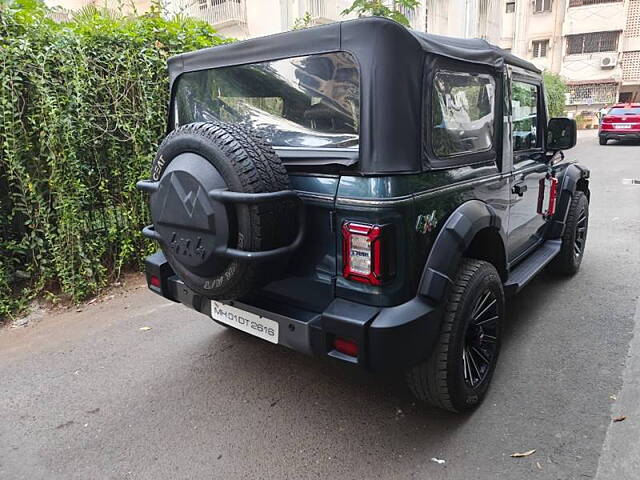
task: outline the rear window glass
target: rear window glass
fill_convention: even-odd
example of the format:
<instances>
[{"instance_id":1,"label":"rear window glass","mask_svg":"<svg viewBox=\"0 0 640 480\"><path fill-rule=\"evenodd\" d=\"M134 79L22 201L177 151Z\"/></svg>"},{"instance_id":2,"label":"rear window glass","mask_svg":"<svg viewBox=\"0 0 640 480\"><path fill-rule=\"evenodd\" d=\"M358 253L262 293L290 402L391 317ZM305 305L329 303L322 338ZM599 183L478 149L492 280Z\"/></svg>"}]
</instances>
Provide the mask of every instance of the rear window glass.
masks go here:
<instances>
[{"instance_id":1,"label":"rear window glass","mask_svg":"<svg viewBox=\"0 0 640 480\"><path fill-rule=\"evenodd\" d=\"M336 147L357 149L359 136L359 73L353 57L348 52L327 53L246 65L220 68L186 73L180 76L177 84L174 109L176 126L196 122L217 120L246 126L261 132L275 147L298 147L315 148Z\"/></svg>"},{"instance_id":2,"label":"rear window glass","mask_svg":"<svg viewBox=\"0 0 640 480\"><path fill-rule=\"evenodd\" d=\"M608 113L608 114L617 115L640 115L640 107L636 107L628 108L616 107L618 108L612 108Z\"/></svg>"},{"instance_id":3,"label":"rear window glass","mask_svg":"<svg viewBox=\"0 0 640 480\"><path fill-rule=\"evenodd\" d=\"M435 156L444 157L486 151L492 147L494 130L495 82L492 76L487 74L475 74L446 71L439 71L435 76L433 83L432 133L432 143Z\"/></svg>"}]
</instances>

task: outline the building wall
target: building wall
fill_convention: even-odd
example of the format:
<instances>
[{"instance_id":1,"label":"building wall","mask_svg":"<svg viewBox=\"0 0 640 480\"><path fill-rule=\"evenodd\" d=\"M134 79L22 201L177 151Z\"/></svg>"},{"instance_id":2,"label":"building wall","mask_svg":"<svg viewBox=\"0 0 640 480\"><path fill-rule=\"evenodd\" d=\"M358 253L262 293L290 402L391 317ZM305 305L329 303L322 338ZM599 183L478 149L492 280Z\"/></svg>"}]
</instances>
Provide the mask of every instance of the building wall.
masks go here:
<instances>
[{"instance_id":1,"label":"building wall","mask_svg":"<svg viewBox=\"0 0 640 480\"><path fill-rule=\"evenodd\" d=\"M560 73L562 58L562 24L566 2L565 0L551 0L549 11L535 12L534 7L535 3L530 0L515 0L515 11L507 12L507 5L511 0L503 1L501 13L502 21L502 28L499 46L509 49L515 54L530 61L542 70L548 70L556 73ZM534 51L534 42L548 42L544 56L535 56Z\"/></svg>"},{"instance_id":2,"label":"building wall","mask_svg":"<svg viewBox=\"0 0 640 480\"><path fill-rule=\"evenodd\" d=\"M561 75L569 82L600 81L604 80L617 82L621 80L622 72L618 62L619 55L622 50L622 38L619 36L617 48L613 51L576 54L565 53L561 71ZM566 36L604 31L621 32L625 26L625 6L623 1L617 3L602 4L574 7L569 7L566 12L563 28L563 34L566 43ZM606 57L615 57L615 68L601 68L601 60Z\"/></svg>"},{"instance_id":3,"label":"building wall","mask_svg":"<svg viewBox=\"0 0 640 480\"><path fill-rule=\"evenodd\" d=\"M212 23L221 34L241 39L266 35L290 30L298 19L302 19L308 11L311 15L313 25L355 18L355 13L344 17L340 13L352 4L354 0L239 0L246 13L246 18L241 22L221 24ZM501 0L423 0L416 9L405 13L413 29L446 35L470 38L481 37L495 43L499 42L502 22L501 9ZM205 12L199 8L198 0L168 0L167 8L171 13L181 12L206 19ZM393 4L393 0L388 0L389 5Z\"/></svg>"},{"instance_id":4,"label":"building wall","mask_svg":"<svg viewBox=\"0 0 640 480\"><path fill-rule=\"evenodd\" d=\"M108 0L45 0L45 4L50 7L59 7L67 11L75 11L87 5L94 5L101 8L105 7L117 11L121 11L126 14L133 13L134 11L140 14L149 11L151 4L151 0L132 0L128 1Z\"/></svg>"}]
</instances>

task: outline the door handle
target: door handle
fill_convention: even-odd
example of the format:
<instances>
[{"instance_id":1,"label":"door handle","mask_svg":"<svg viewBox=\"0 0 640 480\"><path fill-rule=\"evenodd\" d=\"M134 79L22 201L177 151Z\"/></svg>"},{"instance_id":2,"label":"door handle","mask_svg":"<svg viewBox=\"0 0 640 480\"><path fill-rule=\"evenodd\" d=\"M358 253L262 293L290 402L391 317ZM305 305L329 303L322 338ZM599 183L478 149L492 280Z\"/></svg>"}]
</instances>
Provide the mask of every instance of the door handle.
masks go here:
<instances>
[{"instance_id":1,"label":"door handle","mask_svg":"<svg viewBox=\"0 0 640 480\"><path fill-rule=\"evenodd\" d=\"M512 189L512 193L522 197L527 190L527 185L524 183L517 183L513 185Z\"/></svg>"}]
</instances>

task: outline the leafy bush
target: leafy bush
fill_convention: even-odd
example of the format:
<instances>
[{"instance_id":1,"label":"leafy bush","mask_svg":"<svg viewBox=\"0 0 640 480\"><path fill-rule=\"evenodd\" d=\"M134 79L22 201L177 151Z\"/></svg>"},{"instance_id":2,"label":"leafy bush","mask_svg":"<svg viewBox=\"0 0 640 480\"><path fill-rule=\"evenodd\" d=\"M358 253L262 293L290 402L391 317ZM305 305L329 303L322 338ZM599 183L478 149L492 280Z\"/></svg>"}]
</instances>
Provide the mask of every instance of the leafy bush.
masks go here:
<instances>
[{"instance_id":1,"label":"leafy bush","mask_svg":"<svg viewBox=\"0 0 640 480\"><path fill-rule=\"evenodd\" d=\"M44 291L55 291L77 301L95 293L118 276L123 268L138 265L152 247L138 231L148 220L146 200L135 188L136 181L147 177L154 151L165 130L166 108L168 97L167 56L224 42L208 24L183 17L165 21L155 10L140 17L127 17L88 6L69 22L58 24L47 18L48 11L39 0L20 0L7 4L0 1L0 319L24 307L33 296Z\"/></svg>"}]
</instances>

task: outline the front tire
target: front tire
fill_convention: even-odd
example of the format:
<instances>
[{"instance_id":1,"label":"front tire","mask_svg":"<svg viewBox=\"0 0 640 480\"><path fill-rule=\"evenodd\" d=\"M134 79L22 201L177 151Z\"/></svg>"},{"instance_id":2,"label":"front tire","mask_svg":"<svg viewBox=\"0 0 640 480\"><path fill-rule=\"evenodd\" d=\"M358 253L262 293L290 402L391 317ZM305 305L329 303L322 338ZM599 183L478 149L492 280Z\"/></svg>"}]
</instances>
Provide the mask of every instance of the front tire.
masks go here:
<instances>
[{"instance_id":1,"label":"front tire","mask_svg":"<svg viewBox=\"0 0 640 480\"><path fill-rule=\"evenodd\" d=\"M407 382L414 395L420 400L437 407L454 412L464 412L475 408L481 403L487 393L496 364L499 351L505 309L502 282L496 269L488 262L472 259L464 259L460 266L448 296L444 311L440 336L436 345L429 359L411 369L407 374Z\"/></svg>"},{"instance_id":2,"label":"front tire","mask_svg":"<svg viewBox=\"0 0 640 480\"><path fill-rule=\"evenodd\" d=\"M549 265L549 270L554 273L560 275L574 275L579 270L583 257L586 243L588 228L589 204L588 200L585 194L580 191L576 191L571 202L562 239L562 243L561 250Z\"/></svg>"}]
</instances>

